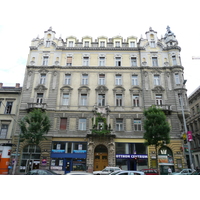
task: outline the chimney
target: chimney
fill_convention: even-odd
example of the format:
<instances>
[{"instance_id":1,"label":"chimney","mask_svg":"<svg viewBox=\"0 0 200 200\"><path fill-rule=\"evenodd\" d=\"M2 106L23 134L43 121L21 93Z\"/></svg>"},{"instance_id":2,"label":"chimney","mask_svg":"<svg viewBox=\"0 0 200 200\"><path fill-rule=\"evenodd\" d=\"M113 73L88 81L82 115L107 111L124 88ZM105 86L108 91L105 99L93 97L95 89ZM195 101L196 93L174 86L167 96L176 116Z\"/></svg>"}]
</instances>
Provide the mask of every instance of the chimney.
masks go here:
<instances>
[{"instance_id":1,"label":"chimney","mask_svg":"<svg viewBox=\"0 0 200 200\"><path fill-rule=\"evenodd\" d=\"M2 88L3 87L3 83L0 83L0 88Z\"/></svg>"},{"instance_id":2,"label":"chimney","mask_svg":"<svg viewBox=\"0 0 200 200\"><path fill-rule=\"evenodd\" d=\"M19 88L20 87L20 83L16 83L16 88Z\"/></svg>"}]
</instances>

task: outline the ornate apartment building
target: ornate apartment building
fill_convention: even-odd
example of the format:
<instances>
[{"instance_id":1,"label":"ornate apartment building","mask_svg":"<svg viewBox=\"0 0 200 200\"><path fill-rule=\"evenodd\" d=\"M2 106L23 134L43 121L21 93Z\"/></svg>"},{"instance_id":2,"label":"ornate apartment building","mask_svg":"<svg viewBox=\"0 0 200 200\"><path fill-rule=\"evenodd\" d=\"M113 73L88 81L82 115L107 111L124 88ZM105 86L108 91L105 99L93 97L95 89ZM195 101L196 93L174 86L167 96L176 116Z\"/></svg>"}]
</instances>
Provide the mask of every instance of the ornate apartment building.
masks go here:
<instances>
[{"instance_id":1,"label":"ornate apartment building","mask_svg":"<svg viewBox=\"0 0 200 200\"><path fill-rule=\"evenodd\" d=\"M188 98L190 110L190 116L186 119L187 123L187 130L192 132L192 136L193 140L191 142L191 148L194 167L200 167L200 107L199 109L200 103L200 87L198 87Z\"/></svg>"},{"instance_id":2,"label":"ornate apartment building","mask_svg":"<svg viewBox=\"0 0 200 200\"><path fill-rule=\"evenodd\" d=\"M20 172L26 172L27 166L31 169L41 167L50 168L61 173L66 173L73 170L100 170L107 166L119 166L123 169L138 169L155 167L155 149L144 145L143 132L143 110L153 105L160 107L165 112L171 127L171 143L159 149L159 162L161 173L166 173L167 167L171 166L174 170L185 167L186 161L181 150L182 144L181 136L183 131L181 123L182 118L179 94L184 93L184 101L187 106L186 90L183 84L183 67L181 63L180 54L181 49L175 36L168 26L165 36L159 39L156 32L151 28L146 33L146 38L131 36L125 39L120 36L109 38L101 36L94 40L89 36L84 37L80 40L71 35L64 40L60 37L56 39L56 34L51 27L44 34L43 38L38 37L32 40L28 57L23 87L22 100L20 108L20 118L27 114L32 108L41 108L49 114L52 126L48 136L48 140L33 148L24 143L20 143L20 158L18 163ZM31 160L27 160L32 149L33 154ZM185 105L186 116L189 110Z\"/></svg>"}]
</instances>

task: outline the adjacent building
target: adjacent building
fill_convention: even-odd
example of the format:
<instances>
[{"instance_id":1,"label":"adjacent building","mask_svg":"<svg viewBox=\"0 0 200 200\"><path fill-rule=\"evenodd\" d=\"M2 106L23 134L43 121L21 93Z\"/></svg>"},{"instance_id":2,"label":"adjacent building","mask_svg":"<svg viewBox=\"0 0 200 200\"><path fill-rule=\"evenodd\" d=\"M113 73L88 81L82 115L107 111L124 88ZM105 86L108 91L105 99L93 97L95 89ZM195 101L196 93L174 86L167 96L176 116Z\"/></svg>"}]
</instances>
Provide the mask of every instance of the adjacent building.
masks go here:
<instances>
[{"instance_id":1,"label":"adjacent building","mask_svg":"<svg viewBox=\"0 0 200 200\"><path fill-rule=\"evenodd\" d=\"M192 132L192 141L190 142L191 144L191 150L193 162L195 168L198 167L199 169L200 165L200 108L199 110L200 102L200 87L198 87L188 98L190 110L190 115L187 119L187 127L188 131ZM187 153L187 145L185 148Z\"/></svg>"},{"instance_id":2,"label":"adjacent building","mask_svg":"<svg viewBox=\"0 0 200 200\"><path fill-rule=\"evenodd\" d=\"M0 174L7 174L8 172L8 167L10 163L11 152L12 142L12 137L14 134L16 129L17 123L18 112L20 104L21 97L21 93L22 87L21 89L19 82L18 84L17 82L15 87L11 86L3 86L3 83L0 83Z\"/></svg>"},{"instance_id":3,"label":"adjacent building","mask_svg":"<svg viewBox=\"0 0 200 200\"><path fill-rule=\"evenodd\" d=\"M39 108L46 111L50 116L52 127L48 134L48 140L41 142L39 146L29 146L25 141L19 144L20 158L18 162L19 172L23 173L30 169L42 167L52 169L61 173L66 173L73 170L100 170L107 166L119 166L123 169L155 168L155 148L144 146L143 131L143 110L155 104L164 111L171 126L171 143L159 149L159 162L161 173L165 174L169 165L175 169L186 167L186 161L181 150L182 144L181 136L183 132L181 107L180 102L180 94L183 94L184 108L186 117L189 111L185 86L183 84L184 74L180 56L181 49L173 32L167 26L167 31L164 37L158 38L157 32L150 28L145 34L145 38L133 36L125 38L119 35L112 38L101 36L95 39L89 36L83 36L80 41L74 36L70 36L64 39L56 38L56 34L51 27L44 33L43 39L38 37L32 40L28 57L24 80L22 98L19 114L20 118L27 114L32 108ZM17 142L17 133L14 141Z\"/></svg>"}]
</instances>

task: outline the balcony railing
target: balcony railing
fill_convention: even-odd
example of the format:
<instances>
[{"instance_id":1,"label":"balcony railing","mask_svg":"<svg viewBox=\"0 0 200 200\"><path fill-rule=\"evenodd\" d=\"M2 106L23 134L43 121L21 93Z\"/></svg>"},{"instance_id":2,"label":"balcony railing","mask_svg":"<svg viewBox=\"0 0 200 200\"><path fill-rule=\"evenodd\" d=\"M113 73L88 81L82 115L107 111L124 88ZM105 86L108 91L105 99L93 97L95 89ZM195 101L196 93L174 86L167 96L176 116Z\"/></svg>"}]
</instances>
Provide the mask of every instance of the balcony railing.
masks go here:
<instances>
[{"instance_id":1,"label":"balcony railing","mask_svg":"<svg viewBox=\"0 0 200 200\"><path fill-rule=\"evenodd\" d=\"M46 109L47 105L46 103L27 103L28 105L28 109L40 108L41 109Z\"/></svg>"}]
</instances>

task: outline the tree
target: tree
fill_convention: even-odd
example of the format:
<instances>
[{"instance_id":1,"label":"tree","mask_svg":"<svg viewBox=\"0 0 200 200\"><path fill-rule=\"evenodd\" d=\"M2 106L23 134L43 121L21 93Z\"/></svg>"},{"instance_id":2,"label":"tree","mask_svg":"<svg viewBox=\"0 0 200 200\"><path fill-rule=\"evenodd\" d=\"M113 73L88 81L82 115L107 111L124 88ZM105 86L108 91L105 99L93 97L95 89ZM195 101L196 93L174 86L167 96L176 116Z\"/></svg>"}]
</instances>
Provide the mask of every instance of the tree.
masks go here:
<instances>
[{"instance_id":1,"label":"tree","mask_svg":"<svg viewBox=\"0 0 200 200\"><path fill-rule=\"evenodd\" d=\"M156 156L156 166L158 169L158 155L157 150L159 146L162 146L170 143L170 138L169 134L170 130L170 126L168 122L167 121L165 113L160 109L155 107L156 106L151 106L153 107L149 107L146 111L145 109L143 113L145 117L144 124L144 128L145 132L143 137L145 140L145 144L149 146L149 145L153 145L155 146Z\"/></svg>"},{"instance_id":2,"label":"tree","mask_svg":"<svg viewBox=\"0 0 200 200\"><path fill-rule=\"evenodd\" d=\"M34 109L32 112L28 113L25 117L21 119L19 123L21 130L21 136L19 136L23 139L26 139L29 144L32 145L38 145L42 140L46 139L45 134L47 134L50 129L51 126L49 117L48 116L45 112L43 112L39 109Z\"/></svg>"}]
</instances>

